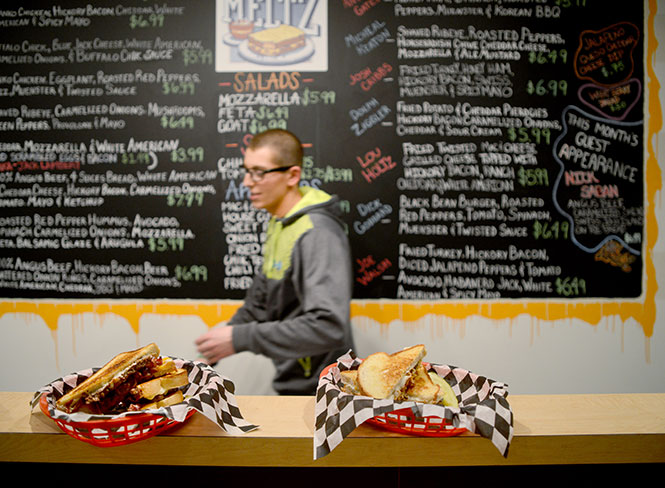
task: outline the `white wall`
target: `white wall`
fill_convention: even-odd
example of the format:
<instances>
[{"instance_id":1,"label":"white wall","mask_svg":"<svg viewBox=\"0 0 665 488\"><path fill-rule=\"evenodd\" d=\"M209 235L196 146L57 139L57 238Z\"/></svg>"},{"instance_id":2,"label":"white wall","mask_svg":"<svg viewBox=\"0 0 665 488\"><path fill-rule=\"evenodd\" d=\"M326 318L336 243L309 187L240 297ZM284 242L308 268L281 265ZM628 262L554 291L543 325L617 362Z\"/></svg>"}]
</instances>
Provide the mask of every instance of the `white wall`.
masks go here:
<instances>
[{"instance_id":1,"label":"white wall","mask_svg":"<svg viewBox=\"0 0 665 488\"><path fill-rule=\"evenodd\" d=\"M34 314L20 313L9 313L0 318L0 391L34 391L53 380L71 372L102 365L117 353L137 348L154 341L159 346L162 353L181 358L196 359L198 355L193 344L194 339L207 330L207 326L196 316L145 315L141 318L138 334L126 319L118 315L90 313L60 316L55 331L48 327L44 320ZM270 384L273 369L272 364L267 358L249 353L242 353L218 363L219 372L234 380L238 394L273 394Z\"/></svg>"},{"instance_id":2,"label":"white wall","mask_svg":"<svg viewBox=\"0 0 665 488\"><path fill-rule=\"evenodd\" d=\"M379 350L390 352L417 343L427 344L429 361L456 365L507 383L511 394L665 392L665 296L662 287L656 293L656 319L651 337L645 335L644 327L633 319L623 320L617 316L602 317L595 325L576 319L545 321L524 314L513 319L493 320L472 316L462 320L431 316L412 322L394 320L387 325L360 316L353 320L357 351L360 357ZM32 391L62 375L92 366L100 366L117 352L133 349L154 340L166 354L187 358L196 358L193 340L208 328L198 316L163 314L146 314L141 317L136 328L118 314L90 312L60 315L55 324L48 325L39 315L31 312L16 312L5 302L0 309L0 391ZM270 394L271 363L265 358L244 353L220 362L218 370L236 382L238 394ZM659 283L665 283L665 214L661 191L655 197L659 236L652 253ZM661 84L665 86L665 18L662 6L656 22L656 34L661 44L653 63ZM665 134L661 131L654 143L656 148L665 146Z\"/></svg>"}]
</instances>

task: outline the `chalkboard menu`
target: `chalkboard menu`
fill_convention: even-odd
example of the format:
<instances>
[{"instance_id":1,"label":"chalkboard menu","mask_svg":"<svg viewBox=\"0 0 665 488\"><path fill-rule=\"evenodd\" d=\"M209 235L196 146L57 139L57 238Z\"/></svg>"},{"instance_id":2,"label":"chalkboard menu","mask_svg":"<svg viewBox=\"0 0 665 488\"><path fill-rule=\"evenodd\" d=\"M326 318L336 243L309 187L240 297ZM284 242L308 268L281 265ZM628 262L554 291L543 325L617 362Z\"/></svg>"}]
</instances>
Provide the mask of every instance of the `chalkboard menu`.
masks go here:
<instances>
[{"instance_id":1,"label":"chalkboard menu","mask_svg":"<svg viewBox=\"0 0 665 488\"><path fill-rule=\"evenodd\" d=\"M352 248L356 299L436 300L529 298L558 299L637 297L642 293L644 218L643 97L643 4L609 0L253 0L170 0L157 2L25 2L0 6L0 294L13 298L147 299L152 298L241 299L258 268L269 215L252 208L240 176L244 148L252 135L274 126L296 132L306 146L302 183L340 196Z\"/></svg>"}]
</instances>

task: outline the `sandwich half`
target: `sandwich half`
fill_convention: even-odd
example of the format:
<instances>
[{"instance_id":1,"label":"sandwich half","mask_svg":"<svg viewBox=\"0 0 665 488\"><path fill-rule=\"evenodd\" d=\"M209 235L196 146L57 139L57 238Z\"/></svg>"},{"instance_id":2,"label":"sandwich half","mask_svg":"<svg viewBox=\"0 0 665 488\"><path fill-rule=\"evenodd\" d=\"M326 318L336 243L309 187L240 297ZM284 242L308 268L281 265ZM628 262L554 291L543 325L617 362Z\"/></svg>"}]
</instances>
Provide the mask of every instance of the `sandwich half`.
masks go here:
<instances>
[{"instance_id":1,"label":"sandwich half","mask_svg":"<svg viewBox=\"0 0 665 488\"><path fill-rule=\"evenodd\" d=\"M144 410L153 409L170 406L184 401L184 396L181 390L174 390L168 394L160 397L152 402L144 404L136 404L132 406L132 409Z\"/></svg>"},{"instance_id":2,"label":"sandwich half","mask_svg":"<svg viewBox=\"0 0 665 488\"><path fill-rule=\"evenodd\" d=\"M425 346L420 344L389 355L384 352L378 352L370 355L358 366L358 383L363 394L378 399L385 399L389 398L398 399L402 398L404 391L408 386L411 378L426 352Z\"/></svg>"},{"instance_id":3,"label":"sandwich half","mask_svg":"<svg viewBox=\"0 0 665 488\"><path fill-rule=\"evenodd\" d=\"M128 410L136 410L171 405L179 402L183 400L183 395L179 388L189 384L188 373L186 369L177 369L172 372L149 380L138 385L131 390L126 408ZM179 400L175 401L177 397Z\"/></svg>"},{"instance_id":4,"label":"sandwich half","mask_svg":"<svg viewBox=\"0 0 665 488\"><path fill-rule=\"evenodd\" d=\"M440 387L434 383L432 379L428 374L424 366L421 361L417 366L401 396L395 400L402 401L413 401L425 403L437 403L439 395Z\"/></svg>"}]
</instances>

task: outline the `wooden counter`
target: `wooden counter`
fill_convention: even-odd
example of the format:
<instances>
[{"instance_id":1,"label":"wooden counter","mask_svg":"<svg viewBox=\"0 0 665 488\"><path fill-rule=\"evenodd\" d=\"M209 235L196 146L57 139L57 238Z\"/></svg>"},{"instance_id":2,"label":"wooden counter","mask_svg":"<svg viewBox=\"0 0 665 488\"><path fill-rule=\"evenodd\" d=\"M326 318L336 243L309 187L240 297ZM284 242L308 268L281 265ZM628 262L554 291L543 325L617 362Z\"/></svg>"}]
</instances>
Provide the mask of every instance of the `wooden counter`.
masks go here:
<instances>
[{"instance_id":1,"label":"wooden counter","mask_svg":"<svg viewBox=\"0 0 665 488\"><path fill-rule=\"evenodd\" d=\"M519 465L665 463L665 394L597 395L517 395L508 397L515 417L515 432L508 457L504 459L489 440L470 434L447 438L412 437L393 434L368 425L360 426L326 457L313 461L313 439L314 397L244 396L237 397L243 417L261 428L241 436L230 436L197 412L184 424L158 436L126 446L103 448L88 445L65 434L37 408L31 415L29 403L33 393L0 392L0 462L112 464L135 465L272 467L389 467L464 466L515 466Z\"/></svg>"}]
</instances>

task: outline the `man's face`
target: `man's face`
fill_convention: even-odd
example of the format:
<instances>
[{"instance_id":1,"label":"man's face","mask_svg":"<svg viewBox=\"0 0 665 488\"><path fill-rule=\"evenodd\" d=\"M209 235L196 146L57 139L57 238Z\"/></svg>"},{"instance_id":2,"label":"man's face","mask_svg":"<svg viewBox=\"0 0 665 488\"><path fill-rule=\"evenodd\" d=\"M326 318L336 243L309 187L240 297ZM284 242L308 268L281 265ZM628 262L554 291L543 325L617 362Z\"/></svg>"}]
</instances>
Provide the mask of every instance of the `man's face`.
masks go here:
<instances>
[{"instance_id":1,"label":"man's face","mask_svg":"<svg viewBox=\"0 0 665 488\"><path fill-rule=\"evenodd\" d=\"M243 184L250 190L250 201L254 207L267 210L271 214L282 218L282 209L285 197L288 193L293 184L293 170L268 173L262 176L259 181L254 181L249 173L246 173L243 180ZM245 153L244 166L246 170L257 170L261 171L270 170L279 167L275 162L273 149L267 146L263 146L255 150L247 149Z\"/></svg>"}]
</instances>

